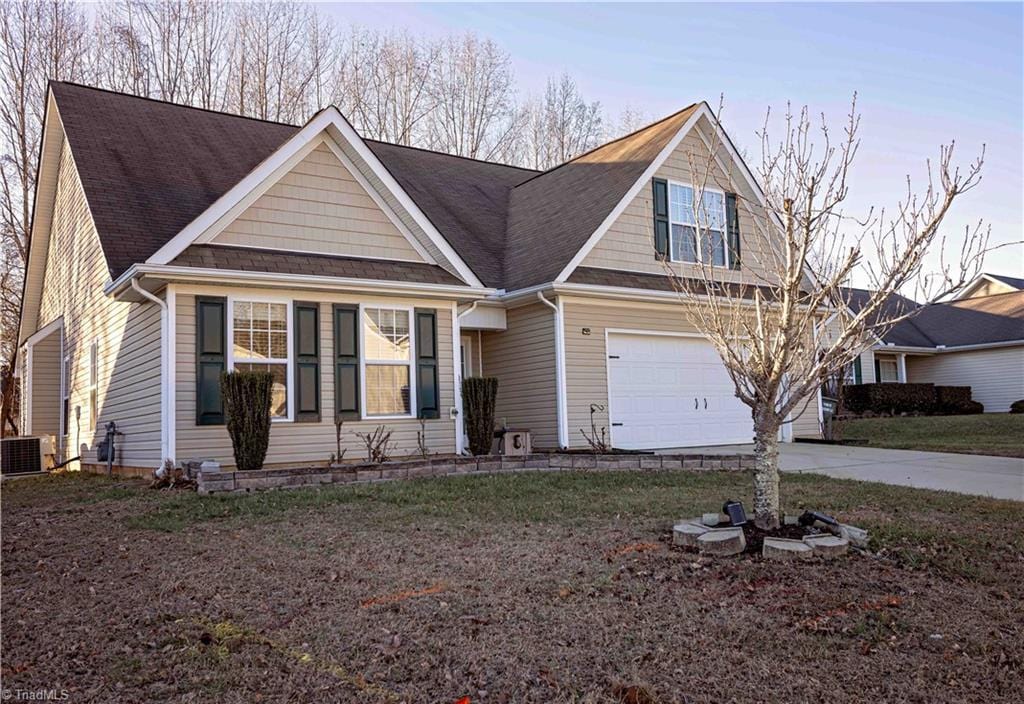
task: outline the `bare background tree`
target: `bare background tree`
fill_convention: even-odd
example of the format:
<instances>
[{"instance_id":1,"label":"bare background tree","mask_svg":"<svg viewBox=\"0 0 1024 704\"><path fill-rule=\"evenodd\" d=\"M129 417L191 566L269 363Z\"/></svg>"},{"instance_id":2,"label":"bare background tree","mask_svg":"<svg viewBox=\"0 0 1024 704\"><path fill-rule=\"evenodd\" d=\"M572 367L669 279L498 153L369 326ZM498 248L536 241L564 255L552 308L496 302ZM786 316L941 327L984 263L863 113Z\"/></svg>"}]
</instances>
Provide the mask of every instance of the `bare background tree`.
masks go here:
<instances>
[{"instance_id":1,"label":"bare background tree","mask_svg":"<svg viewBox=\"0 0 1024 704\"><path fill-rule=\"evenodd\" d=\"M891 213L880 209L859 220L844 214L848 175L857 153L859 120L855 99L841 136L836 140L823 115L816 125L806 108L782 115L780 135L774 136L767 118L761 135L761 160L756 174L764 199L737 197L737 210L744 222L741 272L715 265L715 251L726 247L726 222L722 222L719 191L731 191L742 175L722 170L729 161L715 130L711 130L703 152L687 154L695 183L691 226L674 233L700 261L682 266L665 262L686 319L713 343L734 384L737 397L752 410L756 457L754 513L757 524L768 529L779 525L778 435L781 427L811 406L821 385L844 370L870 343L872 333L879 336L913 312L886 305L892 293L904 293L922 303L931 303L958 291L979 272L990 232L980 223L968 229L961 245L950 249L942 224L954 201L979 184L984 152L963 171L953 164L953 144L940 147L938 161L928 164L928 181L916 194L908 176L906 193ZM855 274L872 292L852 307L849 283ZM924 271L926 253L943 252L938 271Z\"/></svg>"},{"instance_id":2,"label":"bare background tree","mask_svg":"<svg viewBox=\"0 0 1024 704\"><path fill-rule=\"evenodd\" d=\"M0 1L0 10L0 301L0 433L15 432L17 393L12 374L47 81L67 80L128 93L264 119L300 124L325 105L335 103L365 137L545 169L592 147L606 137L600 104L586 101L569 75L551 79L542 99L521 101L509 55L494 43L472 34L430 38L340 26L313 5L287 2L222 3L199 0L109 0L91 6L67 0L23 2Z\"/></svg>"}]
</instances>

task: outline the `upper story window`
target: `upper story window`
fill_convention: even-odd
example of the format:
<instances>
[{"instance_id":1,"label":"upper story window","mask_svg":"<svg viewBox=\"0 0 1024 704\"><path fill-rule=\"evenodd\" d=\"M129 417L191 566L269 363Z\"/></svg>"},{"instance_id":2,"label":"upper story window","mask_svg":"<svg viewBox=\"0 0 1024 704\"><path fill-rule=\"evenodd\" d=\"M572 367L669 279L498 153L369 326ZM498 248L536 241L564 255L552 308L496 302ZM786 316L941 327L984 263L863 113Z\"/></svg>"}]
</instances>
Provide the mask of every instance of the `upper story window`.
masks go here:
<instances>
[{"instance_id":1,"label":"upper story window","mask_svg":"<svg viewBox=\"0 0 1024 704\"><path fill-rule=\"evenodd\" d=\"M363 345L365 409L366 416L411 416L412 400L411 392L412 364L412 346L410 322L410 311L406 309L368 307L363 309Z\"/></svg>"},{"instance_id":2,"label":"upper story window","mask_svg":"<svg viewBox=\"0 0 1024 704\"><path fill-rule=\"evenodd\" d=\"M291 331L288 303L234 300L232 306L231 345L233 370L269 371L273 377L271 418L289 419L288 377Z\"/></svg>"},{"instance_id":3,"label":"upper story window","mask_svg":"<svg viewBox=\"0 0 1024 704\"><path fill-rule=\"evenodd\" d=\"M704 188L700 203L695 204L695 188L670 181L669 186L669 202L671 257L672 261L709 264L722 267L727 266L725 197L723 192ZM701 230L701 242L698 248L697 236L698 222Z\"/></svg>"}]
</instances>

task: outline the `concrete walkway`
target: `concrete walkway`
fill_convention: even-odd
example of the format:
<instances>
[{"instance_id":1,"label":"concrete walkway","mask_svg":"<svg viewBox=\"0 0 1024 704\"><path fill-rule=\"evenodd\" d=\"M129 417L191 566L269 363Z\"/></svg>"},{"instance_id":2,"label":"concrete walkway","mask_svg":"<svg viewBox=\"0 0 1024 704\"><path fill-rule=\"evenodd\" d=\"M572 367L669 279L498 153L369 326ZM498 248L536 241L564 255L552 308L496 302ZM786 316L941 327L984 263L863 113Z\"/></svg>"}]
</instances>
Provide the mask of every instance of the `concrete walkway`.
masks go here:
<instances>
[{"instance_id":1,"label":"concrete walkway","mask_svg":"<svg viewBox=\"0 0 1024 704\"><path fill-rule=\"evenodd\" d=\"M961 493L1024 501L1024 459L986 456L805 443L782 443L780 462L782 471L819 473L834 477L879 482L912 487L952 491ZM715 452L735 452L739 449L752 451L752 445L722 447L690 448L690 451Z\"/></svg>"}]
</instances>

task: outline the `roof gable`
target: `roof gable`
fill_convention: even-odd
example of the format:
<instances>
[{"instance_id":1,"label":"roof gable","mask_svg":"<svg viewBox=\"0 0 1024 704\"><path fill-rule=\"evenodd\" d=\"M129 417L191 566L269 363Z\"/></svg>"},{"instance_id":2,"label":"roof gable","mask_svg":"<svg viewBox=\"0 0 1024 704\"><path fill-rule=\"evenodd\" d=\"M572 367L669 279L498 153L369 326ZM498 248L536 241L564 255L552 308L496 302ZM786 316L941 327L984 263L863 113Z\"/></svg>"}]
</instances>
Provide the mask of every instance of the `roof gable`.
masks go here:
<instances>
[{"instance_id":1,"label":"roof gable","mask_svg":"<svg viewBox=\"0 0 1024 704\"><path fill-rule=\"evenodd\" d=\"M554 280L561 274L658 158L668 148L697 110L697 104L691 106L627 136L606 144L520 184L512 191L505 249L505 287L514 289Z\"/></svg>"}]
</instances>

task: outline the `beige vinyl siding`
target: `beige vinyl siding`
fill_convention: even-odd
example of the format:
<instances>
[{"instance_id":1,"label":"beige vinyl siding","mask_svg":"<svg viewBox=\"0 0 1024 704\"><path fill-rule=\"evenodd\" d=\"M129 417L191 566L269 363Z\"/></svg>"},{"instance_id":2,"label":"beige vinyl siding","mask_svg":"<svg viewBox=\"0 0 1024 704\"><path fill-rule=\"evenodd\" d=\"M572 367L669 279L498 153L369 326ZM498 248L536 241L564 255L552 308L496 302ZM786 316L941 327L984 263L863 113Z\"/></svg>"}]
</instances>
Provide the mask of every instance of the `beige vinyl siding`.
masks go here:
<instances>
[{"instance_id":1,"label":"beige vinyl siding","mask_svg":"<svg viewBox=\"0 0 1024 704\"><path fill-rule=\"evenodd\" d=\"M222 288L190 289L177 288L176 296L176 409L177 436L176 453L178 459L212 458L227 466L234 465L231 443L225 426L196 426L195 295L267 297L267 291ZM335 451L333 344L332 303L361 303L359 298L348 295L313 294L307 291L276 291L274 297L303 301L320 300L321 359L321 422L276 422L272 424L267 464L325 463ZM454 405L454 381L451 304L446 301L422 301L376 298L371 302L363 298L362 303L382 306L395 305L437 309L438 371L440 394L440 418L426 421L427 445L431 453L452 453L455 449L455 421L449 419L449 408ZM416 455L419 420L412 418L345 421L342 432L342 444L346 461L365 459L365 444L353 434L371 432L380 424L392 432L393 456Z\"/></svg>"},{"instance_id":2,"label":"beige vinyl siding","mask_svg":"<svg viewBox=\"0 0 1024 704\"><path fill-rule=\"evenodd\" d=\"M482 337L484 375L499 378L495 422L513 427L524 427L531 430L533 446L537 448L558 448L554 310L539 303L508 309L507 314L507 329L502 332L485 332Z\"/></svg>"},{"instance_id":3,"label":"beige vinyl siding","mask_svg":"<svg viewBox=\"0 0 1024 704\"><path fill-rule=\"evenodd\" d=\"M265 192L234 221L213 239L214 243L348 256L405 260L423 262L422 257L351 173L325 144L321 144Z\"/></svg>"},{"instance_id":4,"label":"beige vinyl siding","mask_svg":"<svg viewBox=\"0 0 1024 704\"><path fill-rule=\"evenodd\" d=\"M105 423L112 420L124 434L118 439L120 464L131 467L158 467L160 462L160 364L159 309L153 303L135 304L114 301L104 294L103 287L110 277L69 147L65 145L61 155L39 319L39 328L63 316L65 341L71 358L69 441L67 450L90 461L95 461L95 443L102 438ZM94 341L98 343L98 419L89 419L89 349Z\"/></svg>"},{"instance_id":5,"label":"beige vinyl siding","mask_svg":"<svg viewBox=\"0 0 1024 704\"><path fill-rule=\"evenodd\" d=\"M1018 346L959 352L946 352L930 356L906 356L908 382L971 387L973 399L983 404L986 412L1007 412L1013 402L1024 398L1024 345Z\"/></svg>"},{"instance_id":6,"label":"beige vinyl siding","mask_svg":"<svg viewBox=\"0 0 1024 704\"><path fill-rule=\"evenodd\" d=\"M653 198L651 182L647 182L582 262L582 266L635 271L654 274L666 274L664 264L655 259L653 227ZM738 272L725 269L716 269L722 281L746 281L752 283L762 283L752 272L765 273L759 262L765 261L762 249L765 243L763 217L756 213L743 197L738 200L740 225L742 269ZM708 151L700 137L691 132L680 143L676 149L656 172L655 177L692 185L703 178L703 173L696 178L692 175L690 154L699 169L706 163ZM735 183L739 179L738 171L733 171L731 179L715 164L706 187L726 191L743 192ZM675 264L676 270L685 274L694 271L692 266Z\"/></svg>"},{"instance_id":7,"label":"beige vinyl siding","mask_svg":"<svg viewBox=\"0 0 1024 704\"><path fill-rule=\"evenodd\" d=\"M806 405L800 404L793 413L791 421L792 429L792 435L794 438L798 437L813 438L821 436L821 429L819 419L819 394L815 394L807 401Z\"/></svg>"},{"instance_id":8,"label":"beige vinyl siding","mask_svg":"<svg viewBox=\"0 0 1024 704\"><path fill-rule=\"evenodd\" d=\"M412 216L401 204L398 199L362 158L358 154L354 148L338 135L334 140L341 150L369 184L380 196L437 264L455 276L462 278L455 267L446 257Z\"/></svg>"},{"instance_id":9,"label":"beige vinyl siding","mask_svg":"<svg viewBox=\"0 0 1024 704\"><path fill-rule=\"evenodd\" d=\"M60 419L61 399L60 394L61 334L59 329L48 335L33 346L31 357L31 414L30 435L51 435L57 438L60 433Z\"/></svg>"}]
</instances>

